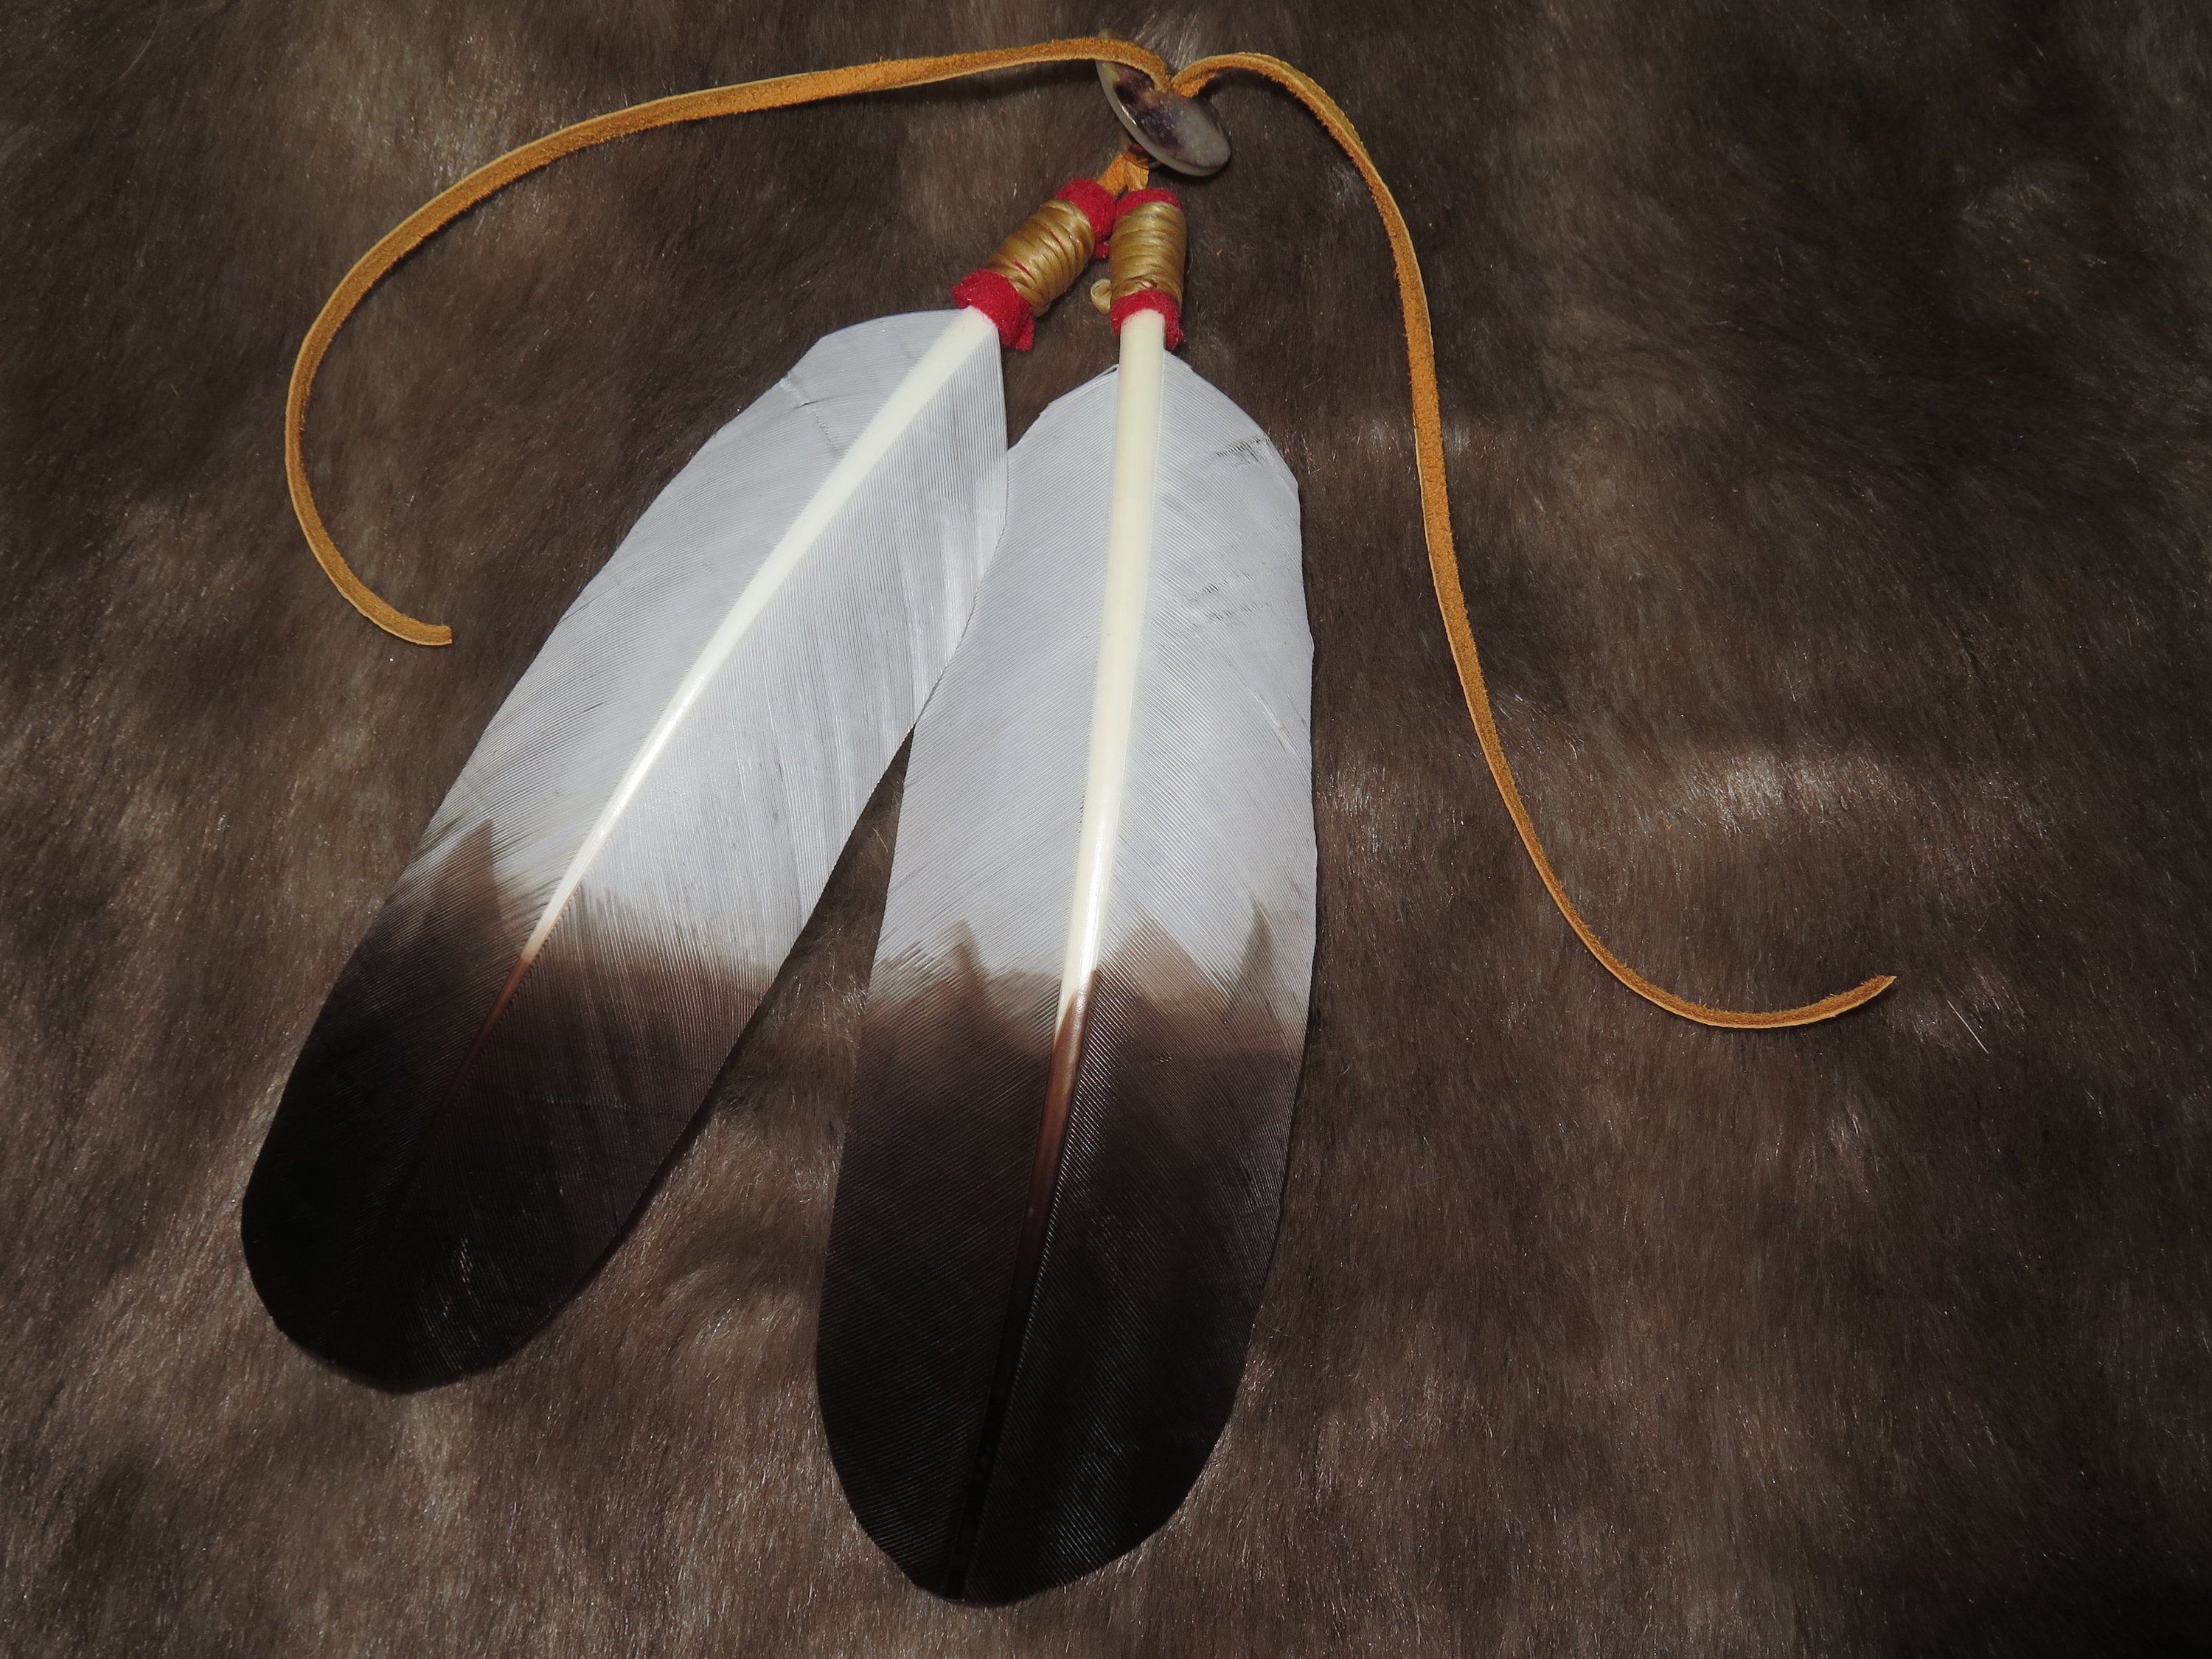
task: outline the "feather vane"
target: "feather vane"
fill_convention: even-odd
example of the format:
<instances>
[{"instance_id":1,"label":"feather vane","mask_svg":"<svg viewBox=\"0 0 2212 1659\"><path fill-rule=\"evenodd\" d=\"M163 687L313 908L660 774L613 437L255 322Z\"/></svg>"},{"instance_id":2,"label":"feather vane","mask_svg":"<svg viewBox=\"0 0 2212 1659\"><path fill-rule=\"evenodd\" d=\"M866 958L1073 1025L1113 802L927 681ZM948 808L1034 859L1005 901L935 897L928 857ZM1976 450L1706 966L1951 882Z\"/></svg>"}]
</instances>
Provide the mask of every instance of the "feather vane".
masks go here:
<instances>
[{"instance_id":1,"label":"feather vane","mask_svg":"<svg viewBox=\"0 0 2212 1659\"><path fill-rule=\"evenodd\" d=\"M975 312L886 317L831 335L706 445L662 492L563 617L485 732L321 1012L289 1083L246 1196L241 1231L256 1286L279 1325L312 1351L393 1387L438 1382L503 1358L573 1294L626 1225L681 1136L811 910L854 822L954 648L1003 520L1006 445L995 331Z\"/></svg>"},{"instance_id":2,"label":"feather vane","mask_svg":"<svg viewBox=\"0 0 2212 1659\"><path fill-rule=\"evenodd\" d=\"M1229 1415L1275 1234L1291 1099L1302 1051L1316 922L1309 711L1311 671L1293 479L1249 416L1158 346L1156 314L1127 325L1122 367L1053 404L1012 453L1008 525L962 646L916 728L825 1266L817 1378L833 1461L861 1524L917 1584L956 1599L1002 1602L1066 1581L1135 1546L1181 1503ZM1127 335L1150 328L1149 365Z\"/></svg>"}]
</instances>

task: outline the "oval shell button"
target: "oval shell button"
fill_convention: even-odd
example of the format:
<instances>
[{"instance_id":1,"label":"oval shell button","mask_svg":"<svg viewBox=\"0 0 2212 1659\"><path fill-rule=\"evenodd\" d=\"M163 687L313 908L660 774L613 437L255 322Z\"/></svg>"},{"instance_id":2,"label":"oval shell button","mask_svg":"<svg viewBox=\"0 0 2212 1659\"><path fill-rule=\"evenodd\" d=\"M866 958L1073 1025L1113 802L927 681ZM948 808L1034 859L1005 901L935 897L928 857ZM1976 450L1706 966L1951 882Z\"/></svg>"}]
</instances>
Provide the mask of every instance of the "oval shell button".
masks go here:
<instances>
[{"instance_id":1,"label":"oval shell button","mask_svg":"<svg viewBox=\"0 0 2212 1659\"><path fill-rule=\"evenodd\" d=\"M1156 87L1139 70L1103 61L1096 64L1109 102L1128 135L1159 163L1182 173L1201 176L1218 171L1231 158L1229 137L1212 112L1195 100Z\"/></svg>"}]
</instances>

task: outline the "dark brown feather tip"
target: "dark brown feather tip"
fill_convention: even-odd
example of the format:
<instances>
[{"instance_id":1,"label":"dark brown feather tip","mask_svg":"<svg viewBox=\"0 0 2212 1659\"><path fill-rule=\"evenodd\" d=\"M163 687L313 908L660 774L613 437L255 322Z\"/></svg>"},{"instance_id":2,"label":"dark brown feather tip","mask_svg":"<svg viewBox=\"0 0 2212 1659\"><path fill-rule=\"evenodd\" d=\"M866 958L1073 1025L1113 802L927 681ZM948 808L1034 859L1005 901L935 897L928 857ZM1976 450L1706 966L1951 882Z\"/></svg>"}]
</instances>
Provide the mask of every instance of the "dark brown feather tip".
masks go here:
<instances>
[{"instance_id":1,"label":"dark brown feather tip","mask_svg":"<svg viewBox=\"0 0 2212 1659\"><path fill-rule=\"evenodd\" d=\"M919 1586L958 1601L1004 1602L1066 1582L1132 1548L1170 1517L1195 1480L1230 1413L1274 1239L1299 1047L1273 1013L1276 974L1261 931L1231 986L1213 983L1158 931L1148 929L1101 968L1086 1017L1056 1034L1057 986L1037 975L987 977L970 954L882 970L872 1000L826 1267L817 1371L830 1449L853 1509L871 1536ZM1056 1035L1080 1042L1070 1104L1056 1150L1046 1129ZM1041 1231L1030 1222L1032 1186L1042 1176L1049 1188Z\"/></svg>"},{"instance_id":2,"label":"dark brown feather tip","mask_svg":"<svg viewBox=\"0 0 2212 1659\"><path fill-rule=\"evenodd\" d=\"M487 1032L486 1016L518 953L514 918L530 912L499 890L487 825L457 843L417 900L388 902L332 990L294 1070L243 1199L240 1236L256 1290L280 1328L319 1357L388 1388L416 1388L449 1381L506 1358L569 1301L626 1229L676 1149L764 988L758 980L702 975L700 964L636 945L610 949L607 928L581 968L549 946ZM592 927L588 902L576 902L562 927Z\"/></svg>"}]
</instances>

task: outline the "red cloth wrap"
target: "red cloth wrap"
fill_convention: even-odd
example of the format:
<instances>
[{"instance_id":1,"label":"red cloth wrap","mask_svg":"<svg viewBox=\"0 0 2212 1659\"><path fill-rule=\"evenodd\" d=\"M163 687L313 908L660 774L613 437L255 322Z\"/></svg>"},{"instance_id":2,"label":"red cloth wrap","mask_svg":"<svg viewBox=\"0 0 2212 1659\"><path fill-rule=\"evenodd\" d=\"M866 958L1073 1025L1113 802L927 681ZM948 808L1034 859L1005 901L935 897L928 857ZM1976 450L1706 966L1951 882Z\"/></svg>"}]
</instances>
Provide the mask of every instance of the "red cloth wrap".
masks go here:
<instances>
[{"instance_id":1,"label":"red cloth wrap","mask_svg":"<svg viewBox=\"0 0 2212 1659\"><path fill-rule=\"evenodd\" d=\"M1018 351L1030 349L1034 342L1035 314L1006 276L987 268L978 268L955 285L951 295L957 302L980 310L995 324L1004 346ZM1102 244L1109 233L1117 213L1115 196L1091 179L1079 178L1058 191L1056 198L1075 205L1090 222L1096 244Z\"/></svg>"},{"instance_id":2,"label":"red cloth wrap","mask_svg":"<svg viewBox=\"0 0 2212 1659\"><path fill-rule=\"evenodd\" d=\"M1180 326L1178 302L1164 291L1154 289L1142 289L1112 301L1109 319L1117 334L1128 316L1140 310L1158 311L1164 318L1164 343L1167 349L1175 349L1182 343L1184 337Z\"/></svg>"},{"instance_id":3,"label":"red cloth wrap","mask_svg":"<svg viewBox=\"0 0 2212 1659\"><path fill-rule=\"evenodd\" d=\"M987 268L977 268L954 286L951 295L956 302L976 309L988 318L997 327L1003 346L1018 350L1028 350L1033 344L1035 318L1030 307L1006 277Z\"/></svg>"},{"instance_id":4,"label":"red cloth wrap","mask_svg":"<svg viewBox=\"0 0 2212 1659\"><path fill-rule=\"evenodd\" d=\"M1155 186L1141 189L1129 192L1120 198L1115 213L1116 218L1139 204L1148 202L1164 202L1180 209L1182 205L1179 196L1170 189Z\"/></svg>"},{"instance_id":5,"label":"red cloth wrap","mask_svg":"<svg viewBox=\"0 0 2212 1659\"><path fill-rule=\"evenodd\" d=\"M1091 225L1095 245L1103 245L1110 234L1117 213L1116 201L1113 194L1092 179L1085 178L1073 180L1058 192L1055 199L1069 202L1082 211Z\"/></svg>"}]
</instances>

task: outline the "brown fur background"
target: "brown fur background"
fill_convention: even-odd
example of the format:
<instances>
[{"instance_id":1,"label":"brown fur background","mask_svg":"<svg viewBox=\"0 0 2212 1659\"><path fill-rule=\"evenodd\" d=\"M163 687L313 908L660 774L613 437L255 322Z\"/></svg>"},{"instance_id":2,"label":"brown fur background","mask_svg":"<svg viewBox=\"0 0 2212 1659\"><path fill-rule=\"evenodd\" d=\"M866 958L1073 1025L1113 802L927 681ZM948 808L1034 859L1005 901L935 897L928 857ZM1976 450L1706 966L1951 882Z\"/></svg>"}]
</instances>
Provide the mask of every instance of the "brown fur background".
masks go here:
<instances>
[{"instance_id":1,"label":"brown fur background","mask_svg":"<svg viewBox=\"0 0 2212 1659\"><path fill-rule=\"evenodd\" d=\"M2212 407L2212 15L2193 0L1487 0L1478 5L702 4L699 0L17 0L0 20L0 1641L21 1655L2051 1655L2212 1652L2212 1081L2207 1079ZM578 1304L507 1367L453 1388L391 1397L320 1369L278 1335L252 1294L236 1240L238 1194L307 1026L437 799L566 601L684 456L831 327L939 299L1042 195L1108 154L1111 130L1085 72L1056 70L625 140L518 187L410 261L339 344L317 401L310 451L339 542L395 603L458 629L450 652L398 646L347 611L310 564L284 501L278 434L289 359L323 295L381 230L467 167L562 122L661 93L865 58L1012 43L1105 25L1168 54L1268 49L1317 73L1363 126L1426 255L1471 601L1515 760L1569 881L1617 949L1681 993L1740 1004L1802 1000L1886 969L1902 982L1862 1015L1790 1036L1723 1035L1660 1016L1606 981L1546 905L1481 770L1425 585L1383 241L1350 171L1299 112L1253 82L1218 91L1237 160L1194 189L1193 362L1272 433L1303 483L1313 621L1323 932L1281 1241L1236 1419L1176 1521L1112 1570L1010 1610L959 1610L911 1590L850 1520L819 1437L811 1369L817 1278L896 792L865 825L803 948L637 1232ZM1110 359L1102 319L1065 304L1009 374L1014 426Z\"/></svg>"}]
</instances>

